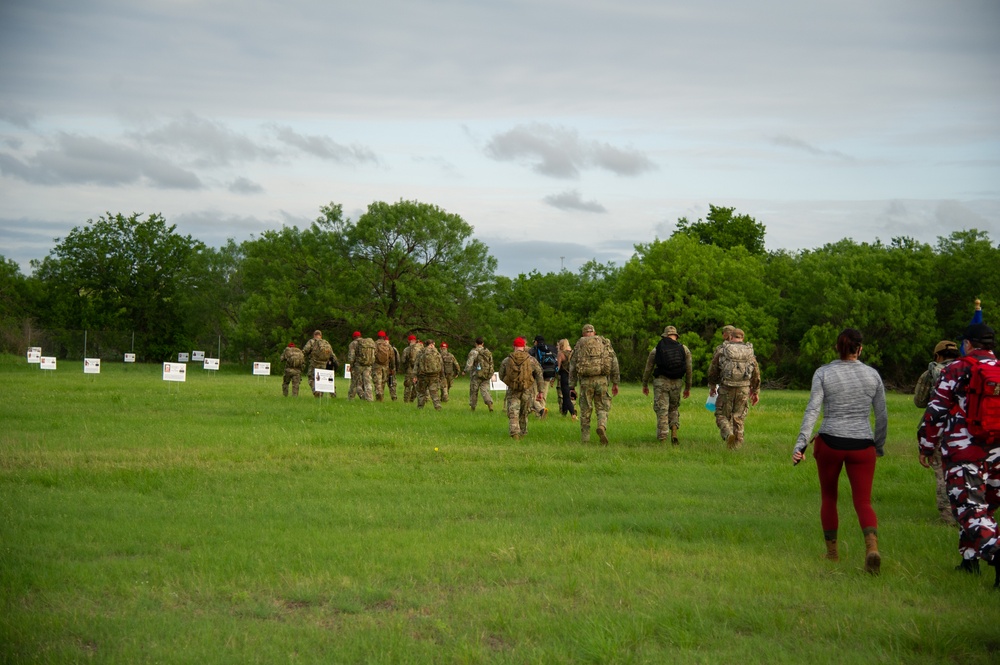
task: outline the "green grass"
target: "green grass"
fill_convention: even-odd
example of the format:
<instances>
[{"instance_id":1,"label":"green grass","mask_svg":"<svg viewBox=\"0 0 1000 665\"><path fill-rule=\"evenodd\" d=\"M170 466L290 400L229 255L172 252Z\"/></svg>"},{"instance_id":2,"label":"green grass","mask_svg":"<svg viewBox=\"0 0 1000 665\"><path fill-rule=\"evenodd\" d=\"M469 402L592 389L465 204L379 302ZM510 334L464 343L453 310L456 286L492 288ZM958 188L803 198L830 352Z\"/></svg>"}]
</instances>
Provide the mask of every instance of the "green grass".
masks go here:
<instances>
[{"instance_id":1,"label":"green grass","mask_svg":"<svg viewBox=\"0 0 1000 665\"><path fill-rule=\"evenodd\" d=\"M874 501L880 521L882 576L863 574L863 542L843 479L841 503L842 562L825 562L814 461L792 468L789 458L807 396L804 392L767 392L747 420L747 446L736 452L725 451L699 389L682 406L681 447L657 446L651 400L630 384L614 402L609 429L612 446L580 445L578 425L558 416L531 421L525 441L511 442L503 415L467 409L468 382L460 381L442 412L396 403L281 398L280 379L227 368L212 376L195 368L184 385L163 383L159 366L104 365L96 377L67 362L50 374L9 356L0 359L0 658L1 662L206 663L345 662L424 663L996 663L1000 658L1000 594L991 589L992 574L976 578L956 574L956 533L935 520L933 476L917 464L914 434L919 414L907 395L890 395L890 438L876 474Z\"/></svg>"}]
</instances>

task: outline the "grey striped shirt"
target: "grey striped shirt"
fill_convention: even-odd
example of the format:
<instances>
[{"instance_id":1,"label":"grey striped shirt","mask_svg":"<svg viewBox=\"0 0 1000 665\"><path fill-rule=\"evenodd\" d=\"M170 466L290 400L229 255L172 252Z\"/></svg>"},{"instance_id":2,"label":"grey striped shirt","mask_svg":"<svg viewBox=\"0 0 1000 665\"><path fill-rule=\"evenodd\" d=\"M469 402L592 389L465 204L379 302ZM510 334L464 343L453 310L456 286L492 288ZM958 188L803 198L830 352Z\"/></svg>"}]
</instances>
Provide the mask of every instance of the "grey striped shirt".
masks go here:
<instances>
[{"instance_id":1,"label":"grey striped shirt","mask_svg":"<svg viewBox=\"0 0 1000 665\"><path fill-rule=\"evenodd\" d=\"M853 439L874 439L877 456L882 456L887 430L887 413L884 386L877 371L859 361L848 361L836 360L817 369L813 376L810 398L805 411L795 450L804 451L809 443L813 429L822 409L823 420L818 433ZM875 431L873 436L870 420L872 409L875 415Z\"/></svg>"}]
</instances>

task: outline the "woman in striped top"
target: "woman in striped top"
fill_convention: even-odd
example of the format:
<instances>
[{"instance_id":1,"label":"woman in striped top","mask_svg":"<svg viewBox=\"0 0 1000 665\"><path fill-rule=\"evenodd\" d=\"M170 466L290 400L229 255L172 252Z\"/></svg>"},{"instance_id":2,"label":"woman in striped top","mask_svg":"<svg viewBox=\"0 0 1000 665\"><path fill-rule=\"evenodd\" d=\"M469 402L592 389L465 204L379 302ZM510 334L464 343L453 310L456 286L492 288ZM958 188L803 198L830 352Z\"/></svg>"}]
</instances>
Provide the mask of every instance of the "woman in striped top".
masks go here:
<instances>
[{"instance_id":1,"label":"woman in striped top","mask_svg":"<svg viewBox=\"0 0 1000 665\"><path fill-rule=\"evenodd\" d=\"M876 458L883 455L887 429L887 414L884 387L878 372L859 361L862 350L862 336L859 330L847 328L837 337L836 348L841 358L816 369L813 377L810 397L792 457L795 465L803 459L814 427L822 409L823 421L813 441L822 497L821 521L827 546L827 558L838 562L837 537L838 524L837 497L840 472L845 468L850 483L853 502L866 544L865 571L875 575L879 573L881 560L877 544L877 518L870 502ZM874 434L869 420L873 410L875 415Z\"/></svg>"}]
</instances>

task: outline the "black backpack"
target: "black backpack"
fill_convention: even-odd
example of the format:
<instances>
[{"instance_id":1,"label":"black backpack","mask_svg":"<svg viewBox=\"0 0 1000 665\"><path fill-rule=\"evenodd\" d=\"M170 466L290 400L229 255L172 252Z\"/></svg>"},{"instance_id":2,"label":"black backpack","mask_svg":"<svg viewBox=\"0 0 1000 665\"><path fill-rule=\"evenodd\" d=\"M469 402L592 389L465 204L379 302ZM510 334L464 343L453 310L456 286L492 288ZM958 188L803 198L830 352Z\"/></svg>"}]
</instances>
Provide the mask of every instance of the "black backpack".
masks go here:
<instances>
[{"instance_id":1,"label":"black backpack","mask_svg":"<svg viewBox=\"0 0 1000 665\"><path fill-rule=\"evenodd\" d=\"M547 380L554 378L558 369L558 360L555 352L550 345L539 343L534 350L534 354L536 358L541 366L543 373L543 378Z\"/></svg>"},{"instance_id":2,"label":"black backpack","mask_svg":"<svg viewBox=\"0 0 1000 665\"><path fill-rule=\"evenodd\" d=\"M686 359L683 346L679 341L664 337L657 344L655 354L654 376L675 379L680 379L686 375Z\"/></svg>"}]
</instances>

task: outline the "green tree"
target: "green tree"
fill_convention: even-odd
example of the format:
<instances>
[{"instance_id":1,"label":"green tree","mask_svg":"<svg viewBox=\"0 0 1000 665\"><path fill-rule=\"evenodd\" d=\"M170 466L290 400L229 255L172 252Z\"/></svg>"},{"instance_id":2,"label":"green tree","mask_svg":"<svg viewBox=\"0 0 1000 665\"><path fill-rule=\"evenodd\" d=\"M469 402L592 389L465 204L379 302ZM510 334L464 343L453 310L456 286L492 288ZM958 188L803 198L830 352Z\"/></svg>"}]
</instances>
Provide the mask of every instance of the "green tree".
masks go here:
<instances>
[{"instance_id":1,"label":"green tree","mask_svg":"<svg viewBox=\"0 0 1000 665\"><path fill-rule=\"evenodd\" d=\"M741 245L727 250L680 233L667 240L637 245L635 256L623 267L614 298L608 301L596 317L615 340L623 366L628 366L630 376L635 377L643 368L647 355L666 324L678 327L681 339L691 350L697 381L705 375L714 348L721 340L720 328L727 323L743 328L761 360L770 357L777 343L778 322L771 310L779 292L765 281L764 258L750 253ZM762 361L762 371L769 377L774 369Z\"/></svg>"},{"instance_id":2,"label":"green tree","mask_svg":"<svg viewBox=\"0 0 1000 665\"><path fill-rule=\"evenodd\" d=\"M994 325L1000 322L1000 289L997 285L997 277L1000 273L1000 244L994 245L986 232L972 229L954 232L950 236L939 238L936 246L937 254L934 268L928 272L933 285L939 333L944 338L955 338L962 334L971 317L975 298L981 298L985 321Z\"/></svg>"},{"instance_id":3,"label":"green tree","mask_svg":"<svg viewBox=\"0 0 1000 665\"><path fill-rule=\"evenodd\" d=\"M395 203L373 202L355 223L346 219L327 206L317 223L327 226L333 235L334 244L349 267L347 278L352 299L351 307L360 321L405 332L421 331L439 336L444 335L474 337L476 324L466 315L473 300L488 296L497 264L485 244L472 238L473 228L457 214L449 213L431 204L401 200Z\"/></svg>"},{"instance_id":4,"label":"green tree","mask_svg":"<svg viewBox=\"0 0 1000 665\"><path fill-rule=\"evenodd\" d=\"M741 245L751 254L762 255L765 251L764 242L766 227L747 214L734 215L735 208L718 207L710 204L710 211L705 220L700 219L694 223L683 217L678 220L676 229L672 235L687 235L704 244L714 245L724 249L730 249Z\"/></svg>"},{"instance_id":5,"label":"green tree","mask_svg":"<svg viewBox=\"0 0 1000 665\"><path fill-rule=\"evenodd\" d=\"M197 284L195 258L206 249L201 242L176 233L174 224L169 226L160 214L151 214L144 220L139 212L128 216L108 213L95 221L89 219L85 226L75 228L57 244L45 260L32 262L35 274L44 284L51 306L45 314L47 325L75 330L131 330L146 337L145 355L158 359L169 357L186 339L186 313L181 305L186 293Z\"/></svg>"}]
</instances>

